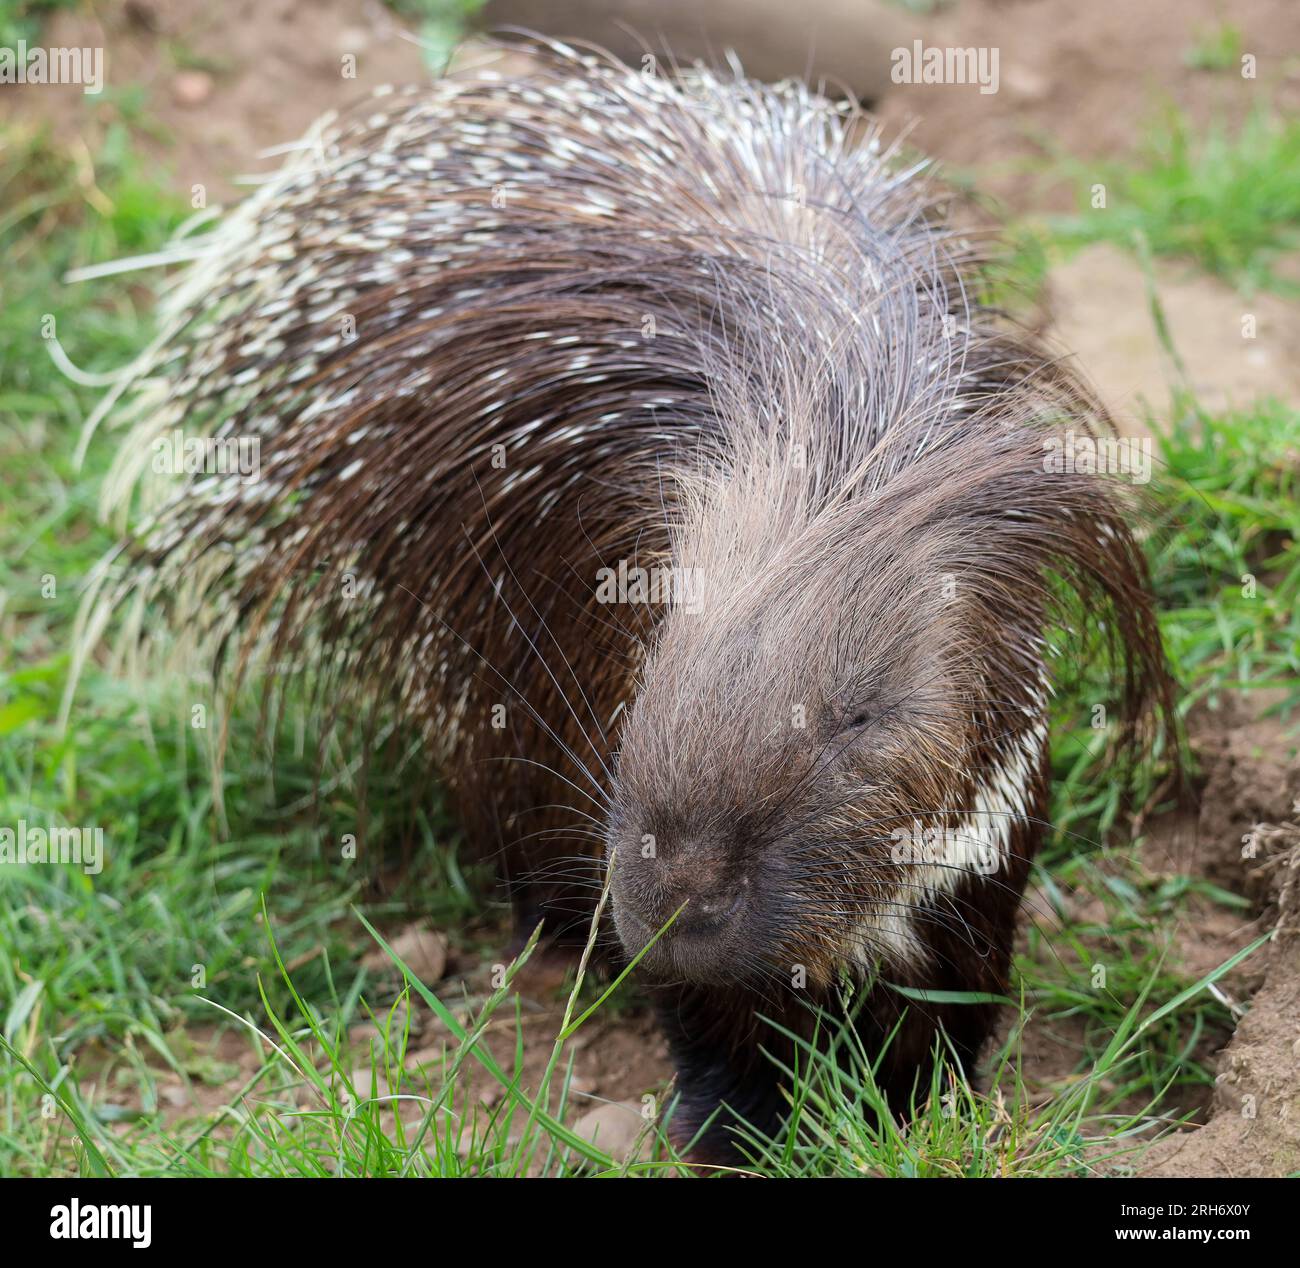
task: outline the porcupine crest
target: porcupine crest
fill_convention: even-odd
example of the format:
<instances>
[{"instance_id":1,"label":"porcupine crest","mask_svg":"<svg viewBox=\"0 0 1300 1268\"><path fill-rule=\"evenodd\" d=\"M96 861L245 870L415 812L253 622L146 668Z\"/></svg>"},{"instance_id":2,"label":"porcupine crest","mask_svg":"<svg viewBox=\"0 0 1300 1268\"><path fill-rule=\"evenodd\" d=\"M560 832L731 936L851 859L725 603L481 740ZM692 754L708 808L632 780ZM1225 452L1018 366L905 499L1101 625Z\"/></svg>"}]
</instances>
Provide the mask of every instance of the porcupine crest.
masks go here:
<instances>
[{"instance_id":1,"label":"porcupine crest","mask_svg":"<svg viewBox=\"0 0 1300 1268\"><path fill-rule=\"evenodd\" d=\"M1106 424L1072 376L966 295L971 249L939 221L923 165L908 165L855 107L833 105L797 83L770 88L700 70L675 82L558 45L529 44L534 69L514 82L483 73L377 96L320 126L288 164L218 226L177 250L195 261L163 305L161 334L99 410L134 424L108 488L110 501L144 510L125 575L110 561L86 620L93 635L115 607L156 605L235 682L257 661L309 674L333 719L351 717L355 700L383 700L416 725L475 842L503 854L510 879L549 878L536 901L565 905L572 857L651 838L692 851L723 829L773 850L808 828L767 881L787 896L763 915L767 968L799 958L825 979L841 958L924 959L910 912L952 888L952 867L917 863L902 886L886 857L845 872L847 840L877 844L920 816L978 848L1014 854L1027 819L1043 809L1046 688L1042 639L1063 582L1105 626L1129 738L1146 736L1145 706L1170 704L1141 561L1111 484L1043 472L1044 436ZM141 486L156 437L185 432L260 440L261 477L197 476L161 498ZM596 577L621 562L693 578L698 603L602 604ZM623 906L660 914L673 886L628 872ZM852 746L862 700L875 767L827 768ZM754 957L730 949L735 973ZM908 770L892 796L885 774Z\"/></svg>"}]
</instances>

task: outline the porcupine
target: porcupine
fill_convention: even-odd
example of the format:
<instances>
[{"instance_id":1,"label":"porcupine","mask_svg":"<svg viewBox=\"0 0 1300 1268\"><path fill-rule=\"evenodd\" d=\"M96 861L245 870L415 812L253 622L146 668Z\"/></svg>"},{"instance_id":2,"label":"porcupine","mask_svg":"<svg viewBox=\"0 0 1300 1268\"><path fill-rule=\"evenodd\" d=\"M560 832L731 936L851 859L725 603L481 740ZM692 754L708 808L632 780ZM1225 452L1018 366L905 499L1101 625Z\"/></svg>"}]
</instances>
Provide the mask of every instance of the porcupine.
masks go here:
<instances>
[{"instance_id":1,"label":"porcupine","mask_svg":"<svg viewBox=\"0 0 1300 1268\"><path fill-rule=\"evenodd\" d=\"M617 941L630 957L666 925L639 965L678 1071L673 1133L706 1161L737 1158L736 1121L773 1132L785 1106L778 1063L854 983L850 1012L892 1106L927 1088L941 1031L950 1058L969 1069L994 1023L994 1005L932 994L1004 992L1017 908L1048 814L1049 631L1065 620L1091 622L1113 685L1115 742L1144 747L1171 722L1171 690L1131 511L1115 482L1044 461L1053 444L1107 430L1104 412L1065 365L975 297L980 252L944 219L944 188L854 104L833 103L798 82L763 87L733 72L637 73L592 50L529 42L530 69L512 80L478 72L377 96L319 125L298 154L215 228L176 250L195 261L162 304L160 336L100 408L135 422L112 486L128 502L155 440L175 430L260 442L261 476L197 475L145 517L104 604L159 600L235 683L259 657L330 685L330 717L354 716L353 701L382 701L413 726L471 844L497 861L524 933L542 919L553 938L583 937L605 867Z\"/></svg>"}]
</instances>

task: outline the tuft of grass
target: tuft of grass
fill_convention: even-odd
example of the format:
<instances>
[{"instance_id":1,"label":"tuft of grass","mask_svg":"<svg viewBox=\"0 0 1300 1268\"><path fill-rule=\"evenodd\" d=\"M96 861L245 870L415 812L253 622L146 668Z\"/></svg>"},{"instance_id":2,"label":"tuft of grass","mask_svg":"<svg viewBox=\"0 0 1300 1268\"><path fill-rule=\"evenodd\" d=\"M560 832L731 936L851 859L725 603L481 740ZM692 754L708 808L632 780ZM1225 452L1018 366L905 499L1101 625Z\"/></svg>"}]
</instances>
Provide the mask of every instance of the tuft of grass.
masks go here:
<instances>
[{"instance_id":1,"label":"tuft of grass","mask_svg":"<svg viewBox=\"0 0 1300 1268\"><path fill-rule=\"evenodd\" d=\"M0 1041L0 1053L15 1072L6 1089L7 1126L25 1130L2 1133L9 1173L126 1175L347 1176L606 1176L680 1173L691 1166L675 1154L660 1125L648 1118L625 1159L616 1159L566 1125L578 1107L570 1042L594 1010L574 1016L584 977L579 971L550 1060L535 1089L524 1088L522 1021L511 982L536 947L531 939L492 994L477 1009L452 1009L369 928L404 977L406 986L390 1008L376 1015L367 1048L359 1052L348 1027L364 1009L357 991L331 992L323 1008L301 992L273 940L271 959L288 1010L277 1009L265 982L261 992L263 1024L232 1013L258 1054L219 1111L169 1119L159 1099L160 1053L133 1052L116 1075L87 1085L61 1064L52 1041L25 1053L8 1036ZM1145 1070L1149 1038L1263 944L1262 937L1207 974L1155 1003L1152 980L1135 979L1135 992L1108 1029L1096 1061L1060 1094L1044 1102L1029 1095L1018 1072L1021 1029L1035 1007L1032 991L1022 1002L1020 1023L993 1059L990 1089L979 1093L941 1064L906 1116L890 1114L874 1081L873 1060L844 1022L822 1017L823 1044L798 1039L788 1125L775 1140L740 1131L748 1162L737 1169L781 1176L983 1176L1093 1174L1112 1168L1169 1124L1152 1118L1157 1096ZM411 1059L411 1008L418 999L430 1009L445 1038L436 1053ZM128 1111L103 1095L127 1072L136 1080L144 1108ZM465 1076L477 1066L497 1089L495 1101L471 1089ZM512 1040L502 1061L483 1042L490 1028ZM1138 1093L1136 1107L1113 1110L1118 1090ZM168 1064L196 1082L198 1066ZM516 1000L514 1017L500 1015Z\"/></svg>"},{"instance_id":2,"label":"tuft of grass","mask_svg":"<svg viewBox=\"0 0 1300 1268\"><path fill-rule=\"evenodd\" d=\"M580 970L550 1062L535 1089L523 1088L523 1037L513 980L535 949L536 935L509 966L499 987L474 1010L449 1007L414 975L363 916L361 921L403 974L405 985L389 1009L369 1013L357 989L328 991L322 1005L303 992L267 928L274 982L259 981L260 1007L230 1016L257 1054L220 1109L208 1114L169 1117L159 1095L161 1076L179 1071L191 1086L200 1079L199 1067L166 1051L145 1052L99 1076L89 1087L63 1064L52 1039L26 1053L6 1036L0 1047L13 1072L5 1090L9 1126L18 1126L4 1161L6 1171L44 1174L298 1176L523 1176L624 1175L676 1169L676 1160L655 1121L647 1118L633 1161L614 1161L596 1141L578 1135L565 1123L575 1109L572 1054L566 1049L591 1012L573 1017L584 977ZM417 1001L427 1006L443 1040L413 1061L411 1016ZM493 1106L470 1088L465 1074L478 1066L499 1091ZM109 1098L130 1074L144 1108L128 1111ZM500 1062L483 1042L488 1029L513 1036L510 1058ZM373 1032L363 1047L352 1035L351 1025L369 1015Z\"/></svg>"},{"instance_id":3,"label":"tuft of grass","mask_svg":"<svg viewBox=\"0 0 1300 1268\"><path fill-rule=\"evenodd\" d=\"M996 257L983 268L980 279L983 287L979 294L979 301L1023 321L1033 317L1036 307L1042 304L1052 260L1050 238L1040 227L1023 223L1008 228L1001 234L1001 248Z\"/></svg>"},{"instance_id":4,"label":"tuft of grass","mask_svg":"<svg viewBox=\"0 0 1300 1268\"><path fill-rule=\"evenodd\" d=\"M823 1019L829 1043L824 1049L787 1031L798 1047L795 1065L784 1069L794 1088L788 1125L777 1139L767 1140L748 1132L747 1148L755 1169L767 1175L802 1178L855 1175L894 1177L986 1177L1102 1174L1119 1168L1172 1123L1156 1119L1159 1100L1169 1083L1160 1067L1153 1071L1148 1050L1153 1038L1204 996L1212 984L1263 946L1266 934L1193 982L1185 982L1156 1002L1156 975L1135 975L1127 1002L1116 1008L1096 1052L1077 1077L1045 1101L1030 1094L1019 1073L1021 1040L1027 1020L1041 1007L1036 989L1025 991L1017 1023L991 1062L986 1092L955 1076L947 1062L937 1062L929 1087L919 1089L907 1114L891 1113L874 1080L873 1067L879 1056L864 1049L854 1031L840 1022ZM1130 1093L1130 1106L1119 1107L1125 1093Z\"/></svg>"},{"instance_id":5,"label":"tuft of grass","mask_svg":"<svg viewBox=\"0 0 1300 1268\"><path fill-rule=\"evenodd\" d=\"M1063 241L1074 245L1108 240L1130 248L1141 238L1155 254L1186 256L1207 270L1245 289L1265 288L1295 294L1297 286L1276 271L1283 256L1300 248L1300 119L1259 109L1254 110L1235 131L1217 122L1201 133L1177 110L1167 109L1149 129L1136 161L1098 166L1069 161L1064 165L1080 188L1080 213L1052 221L1053 233ZM1092 208L1090 198L1095 183L1106 185L1106 207Z\"/></svg>"},{"instance_id":6,"label":"tuft of grass","mask_svg":"<svg viewBox=\"0 0 1300 1268\"><path fill-rule=\"evenodd\" d=\"M118 1121L127 1112L108 1089L119 1075L145 1079L146 1054L185 1071L187 1028L216 1021L209 997L238 1014L263 1007L255 967L265 959L262 899L266 894L288 962L296 964L301 987L339 1001L356 995L367 974L351 966L340 983L333 965L354 965L350 904L359 901L378 922L402 918L413 908L452 926L481 908L482 875L461 868L436 796L425 789L418 810L399 762L370 776L366 817L360 814L351 759L328 749L318 786L315 719L303 705L292 705L285 730L273 746L257 733L258 701L246 698L232 717L231 747L221 782L228 830L220 832L208 752L216 727L193 727L192 705L206 697L186 680L121 680L104 664L91 664L82 678L66 733L57 723L81 582L115 540L97 516L99 485L113 455L114 436L97 436L79 469L71 457L95 393L64 377L47 352L47 336L56 336L73 361L96 373L124 365L148 337L151 297L121 277L68 288L61 278L79 266L157 249L189 211L152 182L132 157L125 129L114 125L95 160L30 131L8 130L0 154L0 243L8 267L0 339L0 825L77 828L103 834L103 870L92 874L73 864L0 864L0 1019L11 1056L0 1056L0 1173L56 1167L58 1125L42 1121L40 1100L29 1105L22 1061L39 1063L60 1086L92 1081L100 1090L94 1114ZM338 847L346 832L358 837L362 856L351 863ZM269 1006L286 1007L287 989L271 977Z\"/></svg>"},{"instance_id":7,"label":"tuft of grass","mask_svg":"<svg viewBox=\"0 0 1300 1268\"><path fill-rule=\"evenodd\" d=\"M1015 967L1044 1029L1058 1032L1057 1043L1076 1052L1075 1078L1092 1073L1137 998L1161 1007L1178 997L1191 981L1172 955L1172 930L1189 923L1203 904L1214 903L1239 912L1249 907L1247 900L1195 877L1151 875L1141 866L1140 854L1126 845L1087 853L1051 849L1036 863L1034 875L1035 917L1028 923L1025 947ZM1234 1018L1214 994L1202 993L1149 1027L1146 1041L1125 1066L1123 1079L1106 1078L1097 1085L1095 1103L1099 1111L1120 1112L1176 1092L1212 1085L1214 1073L1205 1060L1230 1037Z\"/></svg>"},{"instance_id":8,"label":"tuft of grass","mask_svg":"<svg viewBox=\"0 0 1300 1268\"><path fill-rule=\"evenodd\" d=\"M433 77L443 74L454 51L474 24L484 6L485 0L385 0L386 4L397 14L415 25L419 36L425 63Z\"/></svg>"},{"instance_id":9,"label":"tuft of grass","mask_svg":"<svg viewBox=\"0 0 1300 1268\"><path fill-rule=\"evenodd\" d=\"M1192 69L1211 71L1225 71L1239 66L1243 48L1241 31L1230 23L1224 22L1215 27L1198 29L1193 42L1183 54L1184 63Z\"/></svg>"},{"instance_id":10,"label":"tuft of grass","mask_svg":"<svg viewBox=\"0 0 1300 1268\"><path fill-rule=\"evenodd\" d=\"M1153 540L1152 575L1163 608L1162 624L1174 663L1180 666L1189 689L1189 701L1230 688L1278 687L1288 693L1276 708L1287 711L1300 705L1300 411L1277 400L1261 400L1249 409L1211 416L1184 394L1176 399L1172 424L1158 434L1165 527Z\"/></svg>"},{"instance_id":11,"label":"tuft of grass","mask_svg":"<svg viewBox=\"0 0 1300 1268\"><path fill-rule=\"evenodd\" d=\"M82 0L0 0L0 47L13 48L21 40L31 45L38 42L43 22L47 16L59 9L70 9L77 6Z\"/></svg>"},{"instance_id":12,"label":"tuft of grass","mask_svg":"<svg viewBox=\"0 0 1300 1268\"><path fill-rule=\"evenodd\" d=\"M1182 686L1179 707L1183 715L1202 699L1216 706L1224 691L1272 689L1280 693L1269 710L1286 716L1300 707L1300 426L1300 411L1276 400L1261 399L1248 408L1211 415L1186 392L1178 392L1167 427L1152 418L1154 479L1144 510L1152 526L1145 544L1167 653ZM1054 639L1059 691L1053 702L1053 820L1058 848L1076 848L1080 842L1101 842L1119 822L1125 805L1120 783L1107 776L1107 726L1095 726L1097 702L1105 700L1105 685L1065 631ZM1162 782L1163 750L1133 776L1139 807Z\"/></svg>"}]
</instances>

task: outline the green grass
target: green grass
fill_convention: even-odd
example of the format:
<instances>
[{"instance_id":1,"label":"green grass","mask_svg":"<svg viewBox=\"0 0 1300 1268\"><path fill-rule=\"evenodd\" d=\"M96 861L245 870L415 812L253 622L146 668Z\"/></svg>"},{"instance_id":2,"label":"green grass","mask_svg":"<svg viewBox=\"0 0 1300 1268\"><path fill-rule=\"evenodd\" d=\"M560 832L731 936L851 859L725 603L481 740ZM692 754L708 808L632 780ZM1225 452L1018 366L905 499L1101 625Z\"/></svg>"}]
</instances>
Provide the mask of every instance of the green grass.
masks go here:
<instances>
[{"instance_id":1,"label":"green grass","mask_svg":"<svg viewBox=\"0 0 1300 1268\"><path fill-rule=\"evenodd\" d=\"M1189 981L1172 958L1171 929L1194 918L1197 903L1216 903L1247 916L1248 901L1197 878L1150 876L1130 848L1122 847L1083 854L1049 851L1035 869L1042 915L1051 917L1050 935L1038 919L1030 921L1027 946L1016 967L1045 1024L1056 1028L1079 1053L1075 1074L1087 1074L1125 1019L1135 999L1145 995L1152 1005L1164 1006L1184 991ZM1210 1087L1214 1073L1207 1061L1232 1031L1232 1017L1216 997L1205 993L1149 1028L1145 1045L1133 1054L1120 1083L1112 1081L1098 1091L1098 1108L1115 1111L1162 1088Z\"/></svg>"},{"instance_id":2,"label":"green grass","mask_svg":"<svg viewBox=\"0 0 1300 1268\"><path fill-rule=\"evenodd\" d=\"M1217 707L1226 691L1273 689L1271 711L1292 719L1300 702L1300 503L1296 496L1300 454L1300 410L1262 399L1249 409L1210 416L1184 393L1175 392L1168 420L1150 419L1157 432L1148 553L1166 647L1182 683L1179 706L1183 716L1201 700ZM1077 1052L1077 1073L1091 1071L1138 991L1158 1005L1176 997L1187 981L1170 955L1171 930L1195 924L1196 912L1213 903L1248 916L1244 899L1201 881L1147 875L1139 848L1122 843L1108 850L1089 849L1089 843L1113 838L1124 808L1118 784L1106 777L1105 734L1090 729L1088 712L1100 689L1085 669L1054 703L1053 838L1035 865L1035 881L1058 924L1049 939L1032 923L1028 949L1016 964L1022 981L1048 1024L1061 1022ZM1189 1002L1154 1030L1119 1085L1109 1087L1100 1103L1122 1106L1154 1088L1169 1088L1169 1104L1179 1104L1179 1090L1213 1084L1212 1054L1225 1042L1234 1024L1226 1008L1209 993ZM1165 766L1159 758L1136 771L1137 804L1158 807ZM1104 988L1092 980L1097 965L1105 970Z\"/></svg>"},{"instance_id":3,"label":"green grass","mask_svg":"<svg viewBox=\"0 0 1300 1268\"><path fill-rule=\"evenodd\" d=\"M1262 400L1249 410L1210 416L1184 395L1176 399L1172 426L1161 439L1166 524L1153 557L1154 582L1165 606L1164 627L1173 658L1193 685L1191 697L1213 696L1231 686L1277 686L1287 692L1278 709L1288 711L1300 704L1300 411L1275 400Z\"/></svg>"},{"instance_id":4,"label":"green grass","mask_svg":"<svg viewBox=\"0 0 1300 1268\"><path fill-rule=\"evenodd\" d=\"M1224 71L1239 68L1243 47L1241 31L1230 23L1224 22L1213 28L1198 29L1194 43L1184 52L1184 63L1193 69L1211 71Z\"/></svg>"},{"instance_id":5,"label":"green grass","mask_svg":"<svg viewBox=\"0 0 1300 1268\"><path fill-rule=\"evenodd\" d=\"M583 977L574 984L550 1062L534 1094L520 1090L521 1058L499 1063L483 1046L484 1033L509 1006L512 971L499 989L464 1021L406 969L407 990L378 1022L376 1034L363 1054L346 1037L360 998L354 993L324 1009L302 997L275 951L275 967L293 1003L287 1017L265 998L263 1021L245 1023L262 1060L221 1113L160 1133L154 1129L155 1108L130 1116L88 1096L47 1054L44 1063L9 1052L28 1102L19 1111L41 1126L41 1140L29 1140L16 1159L34 1170L72 1169L83 1174L302 1176L536 1176L661 1174L685 1168L664 1137L665 1125L646 1119L631 1161L616 1161L564 1125L574 1106L570 1041L595 1009L577 1012ZM744 1170L792 1178L837 1175L938 1176L1082 1175L1123 1166L1150 1136L1150 1116L1170 1078L1152 1082L1150 1050L1175 1017L1203 996L1206 987L1260 947L1261 938L1214 971L1157 1001L1150 984L1135 980L1134 995L1100 1034L1098 1056L1062 1092L1043 1103L1029 1097L1016 1071L1021 1029L1033 1016L1027 995L1019 1026L993 1060L992 1091L979 1094L940 1068L905 1122L888 1115L871 1071L874 1055L859 1048L852 1030L833 1024L831 1053L800 1042L789 1127L776 1140L750 1136ZM447 1040L435 1058L409 1068L409 1003L417 997L443 1022ZM482 1065L500 1090L494 1106L463 1094L463 1071ZM158 1102L155 1067L138 1058L128 1063L152 1108ZM1136 1104L1127 1109L1109 1107L1136 1094ZM41 1101L57 1108L41 1115Z\"/></svg>"},{"instance_id":6,"label":"green grass","mask_svg":"<svg viewBox=\"0 0 1300 1268\"><path fill-rule=\"evenodd\" d=\"M384 0L388 7L415 27L418 33L425 63L432 75L436 76L444 73L449 58L481 12L486 0Z\"/></svg>"},{"instance_id":7,"label":"green grass","mask_svg":"<svg viewBox=\"0 0 1300 1268\"><path fill-rule=\"evenodd\" d=\"M157 248L185 213L132 160L128 128L119 122L91 168L40 137L9 132L0 160L0 245L8 265L0 338L0 821L103 827L109 861L97 877L73 869L0 867L0 1174L442 1175L615 1173L628 1170L567 1133L580 1107L570 1064L593 1002L601 1019L637 1005L625 986L607 1000L580 979L568 1006L578 1028L557 1044L540 1090L520 1091L518 1039L511 1060L485 1067L484 1029L516 1036L523 1019L505 986L481 998L443 1001L416 980L362 967L371 936L417 913L458 934L470 960L497 937L482 875L459 867L454 833L426 792L415 801L399 757L371 773L363 822L355 774L336 747L326 749L320 798L311 710L291 701L288 723L272 745L258 734L255 695L235 713L222 785L225 831L216 812L205 732L188 726L194 685L161 679L129 683L98 662L84 672L67 733L56 726L80 581L113 540L95 510L115 438L97 436L81 469L70 458L93 395L57 371L40 336L48 313L71 360L93 372L123 365L148 333L149 294L122 278L65 288L68 269ZM1059 927L1049 936L1036 927L1017 966L1025 1004L984 1094L938 1079L906 1126L862 1113L878 1101L865 1053L842 1065L805 1052L791 1127L780 1140L752 1144L757 1167L775 1174L999 1175L1080 1173L1120 1163L1153 1134L1150 1119L1211 1078L1204 1056L1231 1025L1224 1009L1166 953L1170 928L1208 902L1237 909L1240 899L1207 886L1148 877L1130 843L1088 848L1120 824L1118 796L1098 770L1083 681L1058 701L1055 734L1057 835L1034 878ZM1161 447L1160 520L1148 544L1167 638L1192 698L1243 684L1288 686L1300 679L1300 569L1295 491L1300 415L1276 402L1213 418L1179 398ZM1048 1091L1023 1087L1015 1052L1024 1027L1063 1028L1078 1051L1072 1075ZM1045 271L1047 243L1027 233L1006 284L1033 289ZM1252 278L1277 244L1264 209L1250 212L1254 246L1230 268ZM241 1035L255 1058L240 1065L212 1055L206 1037L218 1025ZM407 1069L415 1013L440 1040L421 1070ZM218 1097L217 1110L169 1109L165 1091L173 1083ZM659 1130L647 1123L643 1172L673 1166ZM469 1095L468 1070L500 1088L490 1109ZM362 860L342 860L337 842L364 823ZM1139 226L1161 250L1153 219ZM130 101L109 106L129 122Z\"/></svg>"},{"instance_id":8,"label":"green grass","mask_svg":"<svg viewBox=\"0 0 1300 1268\"><path fill-rule=\"evenodd\" d=\"M1179 704L1183 715L1202 699L1217 707L1225 690L1274 689L1278 697L1269 710L1289 718L1300 704L1300 503L1297 499L1300 411L1274 400L1261 399L1248 409L1209 415L1186 393L1175 392L1168 421L1149 419L1154 430L1154 484L1146 508L1152 524L1146 547L1167 651L1183 686ZM1075 831L1097 840L1110 832L1123 808L1119 787L1101 775L1105 735L1090 728L1091 704L1105 695L1087 664L1067 685L1054 710L1055 822L1060 845ZM1138 788L1150 792L1159 781L1158 765L1138 775ZM1061 674L1069 674L1069 652L1060 658Z\"/></svg>"},{"instance_id":9,"label":"green grass","mask_svg":"<svg viewBox=\"0 0 1300 1268\"><path fill-rule=\"evenodd\" d=\"M456 867L454 841L435 804L415 809L401 790L401 768L374 776L363 827L352 780L337 750L327 750L320 803L313 807L317 762L310 716L295 715L271 752L257 734L255 700L236 715L222 784L229 832L217 834L206 732L189 726L195 688L169 681L126 682L94 664L84 674L66 734L57 725L80 582L114 540L96 516L98 486L111 458L113 437L98 437L80 470L71 461L81 423L95 397L57 371L41 336L48 315L71 359L92 372L120 366L137 350L147 331L149 298L119 281L66 288L59 279L76 266L159 247L187 210L174 204L131 163L122 131L111 132L95 171L36 137L10 133L0 174L0 245L12 270L0 314L0 629L0 823L101 828L107 861L97 877L71 868L0 866L0 1008L4 1037L24 1055L68 1076L81 1056L107 1045L139 1070L143 1053L175 1069L185 1065L177 1043L185 1027L220 1019L204 995L239 1013L263 1008L255 972L267 949L259 908L262 894L273 896L276 935L304 990L352 995L366 975L352 966L357 931L348 904L363 900L375 919L390 919L416 906L450 925L478 910L481 882ZM5 1088L0 1173L31 1168L14 1098L24 1084L12 1062L0 1062ZM375 844L363 864L348 863L337 846L347 831ZM383 896L391 873L407 888L401 902ZM270 980L272 1005L286 1006L288 989ZM205 986L194 988L195 966L201 966ZM347 966L345 980L334 979L334 964ZM420 862L399 870L402 855Z\"/></svg>"},{"instance_id":10,"label":"green grass","mask_svg":"<svg viewBox=\"0 0 1300 1268\"><path fill-rule=\"evenodd\" d=\"M912 1113L901 1120L890 1114L871 1074L874 1055L862 1049L851 1030L836 1028L832 1048L844 1048L847 1059L834 1059L801 1042L790 1121L780 1140L751 1139L754 1164L765 1173L791 1177L870 1175L890 1177L979 1177L1089 1175L1124 1169L1152 1137L1152 1115L1158 1112L1161 1094L1174 1082L1163 1067L1151 1070L1150 1050L1174 1019L1196 1003L1211 984L1258 949L1261 938L1197 981L1183 981L1163 999L1155 998L1152 981L1136 980L1127 1004L1116 1008L1079 1074L1045 1101L1031 1095L1018 1074L1023 1032L1045 1004L1033 1002L1040 991L1025 990L1016 1026L990 1062L989 1091L980 1093L938 1065L929 1086L915 1098Z\"/></svg>"},{"instance_id":11,"label":"green grass","mask_svg":"<svg viewBox=\"0 0 1300 1268\"><path fill-rule=\"evenodd\" d=\"M1066 164L1079 191L1079 213L1053 221L1054 236L1071 245L1107 240L1129 248L1143 241L1154 254L1181 256L1245 289L1264 288L1295 295L1298 284L1278 271L1284 257L1300 248L1300 120L1256 108L1235 131L1220 122L1199 130L1177 111L1167 110L1148 129L1137 161L1105 164ZM1106 185L1106 206L1092 207L1092 190L1097 183Z\"/></svg>"},{"instance_id":12,"label":"green grass","mask_svg":"<svg viewBox=\"0 0 1300 1268\"><path fill-rule=\"evenodd\" d=\"M31 45L39 40L43 20L57 10L75 8L82 0L0 0L0 46L12 48L21 40Z\"/></svg>"}]
</instances>

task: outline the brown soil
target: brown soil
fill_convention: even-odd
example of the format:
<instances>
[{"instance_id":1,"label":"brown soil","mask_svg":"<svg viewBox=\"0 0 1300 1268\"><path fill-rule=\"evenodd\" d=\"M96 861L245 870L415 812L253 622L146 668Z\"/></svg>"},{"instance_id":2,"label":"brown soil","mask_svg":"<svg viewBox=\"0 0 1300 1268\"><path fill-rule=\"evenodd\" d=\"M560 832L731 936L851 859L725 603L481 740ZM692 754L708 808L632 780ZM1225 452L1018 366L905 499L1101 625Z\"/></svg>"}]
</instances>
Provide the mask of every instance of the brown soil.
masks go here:
<instances>
[{"instance_id":1,"label":"brown soil","mask_svg":"<svg viewBox=\"0 0 1300 1268\"><path fill-rule=\"evenodd\" d=\"M49 47L104 47L106 93L86 95L78 85L7 86L0 96L0 116L49 122L57 139L83 143L93 157L124 90L139 94L146 152L157 159L187 202L198 184L213 203L238 196L237 177L274 167L258 157L267 149L298 139L316 118L385 84L416 82L429 78L419 46L384 5L353 0L121 0L111 0L87 10L56 11L44 27L42 38ZM355 77L345 77L344 57L355 58Z\"/></svg>"},{"instance_id":2,"label":"brown soil","mask_svg":"<svg viewBox=\"0 0 1300 1268\"><path fill-rule=\"evenodd\" d=\"M1147 855L1162 852L1174 868L1184 868L1252 900L1259 918L1236 935L1234 950L1272 929L1274 938L1221 983L1244 1016L1220 1061L1209 1125L1160 1141L1143 1160L1143 1173L1159 1175L1283 1175L1300 1169L1300 898L1300 768L1294 730L1258 713L1260 702L1235 699L1220 714L1200 713L1194 720L1195 747L1207 775L1196 822L1170 825L1155 836ZM1187 936L1189 972L1203 973L1222 960L1218 953L1206 956L1206 939L1199 923Z\"/></svg>"},{"instance_id":3,"label":"brown soil","mask_svg":"<svg viewBox=\"0 0 1300 1268\"><path fill-rule=\"evenodd\" d=\"M1049 273L1046 303L1053 320L1051 334L1056 345L1072 353L1126 435L1149 432L1148 418L1165 416L1178 374L1159 341L1144 278L1131 256L1111 245L1097 244L1081 251ZM1300 326L1292 304L1271 294L1257 294L1246 301L1224 281L1198 273L1185 264L1162 260L1155 263L1153 281L1175 347L1199 401L1209 412L1240 408L1261 397L1300 400ZM1242 338L1242 320L1247 314L1255 318L1254 338Z\"/></svg>"},{"instance_id":4,"label":"brown soil","mask_svg":"<svg viewBox=\"0 0 1300 1268\"><path fill-rule=\"evenodd\" d=\"M1218 0L1059 2L1055 0L962 0L918 21L925 45L999 48L1000 91L982 95L976 85L895 84L879 107L886 122L914 124L913 140L920 149L957 168L978 170L980 190L995 194L1019 213L1074 209L1075 192L1064 185L1043 185L1044 159L1056 156L1110 160L1131 150L1138 141L1138 122L1169 101L1202 124L1217 114L1237 121L1262 99L1293 111L1300 103L1300 69L1293 54L1300 46L1300 12L1291 0L1237 0L1228 8ZM1227 22L1242 32L1242 50L1257 56L1258 78L1244 80L1238 70L1208 71L1189 68L1184 58L1201 37Z\"/></svg>"}]
</instances>

